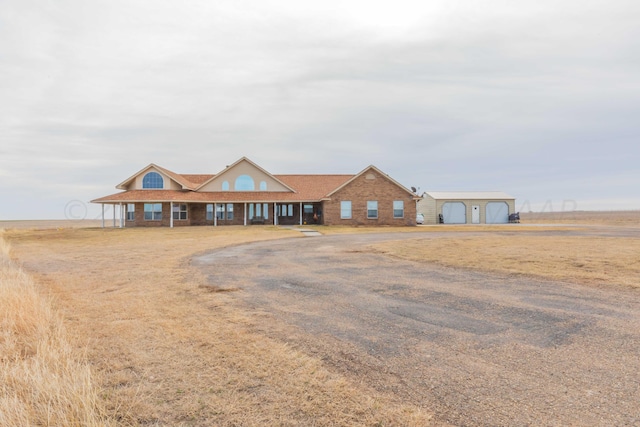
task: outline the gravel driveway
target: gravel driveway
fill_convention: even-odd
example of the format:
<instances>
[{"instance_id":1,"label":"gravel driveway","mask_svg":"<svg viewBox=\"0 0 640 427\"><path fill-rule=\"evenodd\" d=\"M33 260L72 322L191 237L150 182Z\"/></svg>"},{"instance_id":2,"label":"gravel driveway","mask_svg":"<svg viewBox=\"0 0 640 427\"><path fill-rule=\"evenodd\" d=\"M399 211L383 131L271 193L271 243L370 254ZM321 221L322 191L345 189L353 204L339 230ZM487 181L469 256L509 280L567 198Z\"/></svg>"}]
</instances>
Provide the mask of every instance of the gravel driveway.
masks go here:
<instances>
[{"instance_id":1,"label":"gravel driveway","mask_svg":"<svg viewBox=\"0 0 640 427\"><path fill-rule=\"evenodd\" d=\"M326 364L358 381L435 412L436 423L465 426L564 425L604 426L640 425L640 291L631 289L604 289L518 277L501 276L399 260L367 251L367 245L381 241L416 238L411 234L374 234L325 236L263 242L228 248L192 259L192 264L209 276L211 285L240 290L232 294L236 303L255 315L260 331L324 360Z\"/></svg>"}]
</instances>

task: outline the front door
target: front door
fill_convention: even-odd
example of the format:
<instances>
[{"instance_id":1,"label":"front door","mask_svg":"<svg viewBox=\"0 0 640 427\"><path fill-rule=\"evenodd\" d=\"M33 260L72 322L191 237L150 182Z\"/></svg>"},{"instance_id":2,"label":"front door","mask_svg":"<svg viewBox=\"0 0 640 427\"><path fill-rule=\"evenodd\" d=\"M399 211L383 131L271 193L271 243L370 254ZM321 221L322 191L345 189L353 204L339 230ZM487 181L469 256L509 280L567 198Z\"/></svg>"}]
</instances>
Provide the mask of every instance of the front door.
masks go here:
<instances>
[{"instance_id":1,"label":"front door","mask_svg":"<svg viewBox=\"0 0 640 427\"><path fill-rule=\"evenodd\" d=\"M321 224L322 222L321 216L322 214L321 208L321 204L317 203L304 203L303 206L303 224Z\"/></svg>"},{"instance_id":2,"label":"front door","mask_svg":"<svg viewBox=\"0 0 640 427\"><path fill-rule=\"evenodd\" d=\"M472 224L479 224L480 222L480 213L479 206L475 205L474 205L472 207Z\"/></svg>"}]
</instances>

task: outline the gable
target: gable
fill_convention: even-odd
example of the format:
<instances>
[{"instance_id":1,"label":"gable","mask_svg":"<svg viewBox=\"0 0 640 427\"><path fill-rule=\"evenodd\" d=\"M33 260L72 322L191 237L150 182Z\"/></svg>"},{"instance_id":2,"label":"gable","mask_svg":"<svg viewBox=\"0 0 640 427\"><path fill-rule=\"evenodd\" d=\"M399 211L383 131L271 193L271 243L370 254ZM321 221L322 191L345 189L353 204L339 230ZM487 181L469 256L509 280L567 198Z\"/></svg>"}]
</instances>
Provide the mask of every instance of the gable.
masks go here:
<instances>
[{"instance_id":1,"label":"gable","mask_svg":"<svg viewBox=\"0 0 640 427\"><path fill-rule=\"evenodd\" d=\"M395 192L405 193L415 199L421 198L374 166L371 165L330 193L327 197L330 197L348 188L357 187L359 192L363 194L375 194L379 189L382 186L386 187Z\"/></svg>"},{"instance_id":2,"label":"gable","mask_svg":"<svg viewBox=\"0 0 640 427\"><path fill-rule=\"evenodd\" d=\"M240 191L256 191L279 192L296 192L291 188L268 172L246 158L242 158L237 162L227 168L200 186L197 191L201 192Z\"/></svg>"},{"instance_id":3,"label":"gable","mask_svg":"<svg viewBox=\"0 0 640 427\"><path fill-rule=\"evenodd\" d=\"M162 189L169 190L178 190L189 189L193 186L182 177L168 170L151 163L150 165L135 174L117 186L115 188L126 190L140 190L144 189L144 178L150 173L157 173L162 179Z\"/></svg>"}]
</instances>

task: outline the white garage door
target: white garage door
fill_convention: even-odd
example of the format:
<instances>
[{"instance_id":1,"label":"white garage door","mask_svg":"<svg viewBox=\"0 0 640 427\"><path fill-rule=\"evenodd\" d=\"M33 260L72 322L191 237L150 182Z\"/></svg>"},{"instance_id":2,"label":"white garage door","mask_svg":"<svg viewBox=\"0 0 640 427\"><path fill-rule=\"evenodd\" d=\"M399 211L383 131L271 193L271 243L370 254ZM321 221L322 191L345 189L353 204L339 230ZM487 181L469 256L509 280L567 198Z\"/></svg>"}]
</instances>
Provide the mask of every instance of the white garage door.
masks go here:
<instances>
[{"instance_id":1,"label":"white garage door","mask_svg":"<svg viewBox=\"0 0 640 427\"><path fill-rule=\"evenodd\" d=\"M466 224L466 207L464 203L460 202L447 202L443 204L442 212L443 218L443 222L446 224Z\"/></svg>"},{"instance_id":2,"label":"white garage door","mask_svg":"<svg viewBox=\"0 0 640 427\"><path fill-rule=\"evenodd\" d=\"M508 204L505 202L489 202L486 206L486 224L497 224L508 223L509 211Z\"/></svg>"}]
</instances>

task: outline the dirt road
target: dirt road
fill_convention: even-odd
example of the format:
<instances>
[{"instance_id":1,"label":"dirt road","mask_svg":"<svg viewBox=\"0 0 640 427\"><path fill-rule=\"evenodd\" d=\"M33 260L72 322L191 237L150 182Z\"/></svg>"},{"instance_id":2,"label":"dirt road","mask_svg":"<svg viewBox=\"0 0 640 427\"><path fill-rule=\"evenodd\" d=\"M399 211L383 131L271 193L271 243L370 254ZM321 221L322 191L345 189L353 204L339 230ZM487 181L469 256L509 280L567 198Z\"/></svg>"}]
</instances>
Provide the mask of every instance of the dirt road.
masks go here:
<instances>
[{"instance_id":1,"label":"dirt road","mask_svg":"<svg viewBox=\"0 0 640 427\"><path fill-rule=\"evenodd\" d=\"M232 247L194 258L191 265L208 275L211 286L235 290L232 301L253 313L261 332L320 357L333 368L380 390L390 391L400 399L435 411L437 422L463 426L534 425L577 425L604 426L640 425L640 291L626 288L598 288L519 277L498 276L393 259L367 250L367 244L412 237L400 234L366 234L315 237L264 242Z\"/></svg>"}]
</instances>

